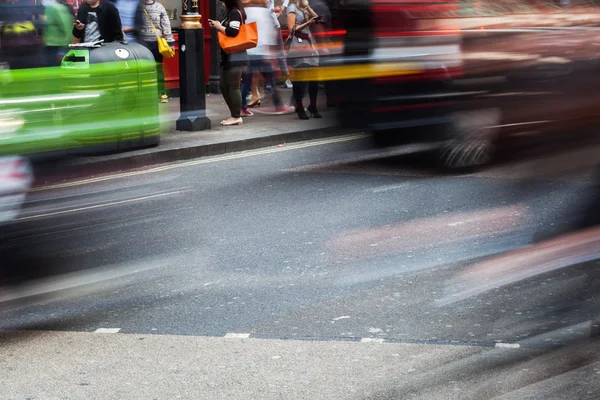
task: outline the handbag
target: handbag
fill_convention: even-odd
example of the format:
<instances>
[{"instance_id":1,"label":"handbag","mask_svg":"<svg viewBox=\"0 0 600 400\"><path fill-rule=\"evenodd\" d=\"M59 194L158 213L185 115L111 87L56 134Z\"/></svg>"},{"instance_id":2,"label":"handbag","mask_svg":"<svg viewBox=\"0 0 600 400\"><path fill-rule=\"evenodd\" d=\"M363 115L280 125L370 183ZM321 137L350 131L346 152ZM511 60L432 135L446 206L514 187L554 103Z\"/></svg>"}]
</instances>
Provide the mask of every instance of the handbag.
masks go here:
<instances>
[{"instance_id":1,"label":"handbag","mask_svg":"<svg viewBox=\"0 0 600 400\"><path fill-rule=\"evenodd\" d=\"M175 52L174 51L169 45L167 41L164 37L159 37L156 29L146 9L144 7L144 11L152 27L154 32L157 37L158 50L161 55L166 58L170 58L174 57Z\"/></svg>"},{"instance_id":2,"label":"handbag","mask_svg":"<svg viewBox=\"0 0 600 400\"><path fill-rule=\"evenodd\" d=\"M234 37L230 37L220 32L218 34L219 45L227 55L229 54L243 51L257 46L258 42L258 28L256 22L253 22L246 24L241 17L242 23L240 27L238 35Z\"/></svg>"},{"instance_id":3,"label":"handbag","mask_svg":"<svg viewBox=\"0 0 600 400\"><path fill-rule=\"evenodd\" d=\"M312 66L317 66L319 63L319 54L314 45L314 40L311 33L301 35L305 37L299 37L296 31L296 27L294 27L288 36L284 45L285 54L289 64L293 67L304 64Z\"/></svg>"}]
</instances>

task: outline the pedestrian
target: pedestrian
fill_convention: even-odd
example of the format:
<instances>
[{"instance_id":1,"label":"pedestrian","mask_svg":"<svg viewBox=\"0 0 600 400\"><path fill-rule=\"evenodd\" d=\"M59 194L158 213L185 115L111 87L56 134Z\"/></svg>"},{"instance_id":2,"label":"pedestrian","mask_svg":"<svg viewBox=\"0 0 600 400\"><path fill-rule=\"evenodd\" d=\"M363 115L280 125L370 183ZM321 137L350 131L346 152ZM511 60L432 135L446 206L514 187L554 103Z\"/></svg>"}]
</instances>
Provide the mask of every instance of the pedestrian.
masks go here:
<instances>
[{"instance_id":1,"label":"pedestrian","mask_svg":"<svg viewBox=\"0 0 600 400\"><path fill-rule=\"evenodd\" d=\"M136 40L151 51L157 64L157 73L159 96L160 103L168 103L168 98L165 88L165 80L162 62L164 56L159 52L158 38L166 38L169 46L173 48L175 43L169 18L165 8L162 4L155 0L141 0L135 18L135 26Z\"/></svg>"},{"instance_id":2,"label":"pedestrian","mask_svg":"<svg viewBox=\"0 0 600 400\"><path fill-rule=\"evenodd\" d=\"M242 74L244 69L248 62L248 55L246 50L235 52L228 54L221 48L221 60L220 89L230 111L230 117L225 120L221 121L221 125L225 126L242 125L241 111L242 99L240 87ZM236 37L239 33L240 27L246 20L246 14L238 0L221 0L226 8L226 18L222 21L209 20L210 26L219 32L229 37Z\"/></svg>"},{"instance_id":3,"label":"pedestrian","mask_svg":"<svg viewBox=\"0 0 600 400\"><path fill-rule=\"evenodd\" d=\"M116 7L110 2L106 0L87 0L79 8L76 20L72 32L75 37L81 40L85 43L94 43L102 40L106 43L125 40L122 29L121 21L119 13Z\"/></svg>"},{"instance_id":4,"label":"pedestrian","mask_svg":"<svg viewBox=\"0 0 600 400\"><path fill-rule=\"evenodd\" d=\"M45 8L45 20L46 26L43 37L46 51L46 66L59 66L62 58L61 56L65 54L69 44L73 41L72 29L74 21L74 16L70 9L65 4L67 0L59 0L55 3L50 5Z\"/></svg>"},{"instance_id":5,"label":"pedestrian","mask_svg":"<svg viewBox=\"0 0 600 400\"><path fill-rule=\"evenodd\" d=\"M319 55L315 48L313 39L309 29L311 25L318 21L318 16L311 16L308 0L291 0L287 10L287 21L290 34L286 42L288 62L295 70L312 68L319 66ZM306 92L306 87L308 86L310 105L307 109L313 118L322 118L317 109L318 82L314 81L305 82L303 81L292 81L293 85L293 95L297 114L300 119L309 119L303 104L303 98Z\"/></svg>"},{"instance_id":6,"label":"pedestrian","mask_svg":"<svg viewBox=\"0 0 600 400\"><path fill-rule=\"evenodd\" d=\"M279 65L280 76L284 87L291 89L293 86L289 78L289 72L285 52L282 33L279 18L285 11L289 5L289 0L283 0L281 6L275 7L274 0L267 0L267 6L271 11L277 31L277 58Z\"/></svg>"},{"instance_id":7,"label":"pedestrian","mask_svg":"<svg viewBox=\"0 0 600 400\"><path fill-rule=\"evenodd\" d=\"M136 42L135 31L135 23L137 8L138 10L139 0L115 0L113 2L117 9L118 9L122 24L123 32L125 33L127 42Z\"/></svg>"},{"instance_id":8,"label":"pedestrian","mask_svg":"<svg viewBox=\"0 0 600 400\"><path fill-rule=\"evenodd\" d=\"M247 18L246 23L256 22L258 31L258 43L256 47L247 50L249 58L249 64L246 71L243 76L242 87L242 104L241 117L254 115L247 107L260 106L260 98L252 104L248 104L247 96L253 82L256 82L255 73L262 75L266 85L270 85L272 89L272 98L274 107L273 114L282 114L292 111L289 107L284 106L275 84L275 72L273 68L276 54L273 50L276 48L277 42L276 36L277 32L272 16L272 12L267 6L267 0L251 0L245 7Z\"/></svg>"}]
</instances>

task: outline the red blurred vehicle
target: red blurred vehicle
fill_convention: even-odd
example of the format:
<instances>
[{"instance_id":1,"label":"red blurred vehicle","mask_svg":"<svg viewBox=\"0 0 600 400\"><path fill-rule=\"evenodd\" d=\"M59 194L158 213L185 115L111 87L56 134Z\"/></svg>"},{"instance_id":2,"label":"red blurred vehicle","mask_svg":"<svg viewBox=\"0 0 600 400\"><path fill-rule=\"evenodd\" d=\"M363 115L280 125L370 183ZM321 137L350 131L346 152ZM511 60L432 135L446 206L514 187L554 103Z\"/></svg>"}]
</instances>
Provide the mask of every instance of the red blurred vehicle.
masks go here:
<instances>
[{"instance_id":1,"label":"red blurred vehicle","mask_svg":"<svg viewBox=\"0 0 600 400\"><path fill-rule=\"evenodd\" d=\"M396 144L430 142L439 144L439 159L446 167L465 167L488 163L491 153L490 146L483 140L462 135L458 130L454 115L456 102L465 96L451 83L463 75L463 67L460 30L443 28L438 23L442 17L458 10L459 0L353 0L329 2L333 22L329 36L339 38L341 46L337 54L321 57L319 79L328 81L330 86L329 94L340 107L339 119L344 126L362 128L371 131L376 144L384 146Z\"/></svg>"}]
</instances>

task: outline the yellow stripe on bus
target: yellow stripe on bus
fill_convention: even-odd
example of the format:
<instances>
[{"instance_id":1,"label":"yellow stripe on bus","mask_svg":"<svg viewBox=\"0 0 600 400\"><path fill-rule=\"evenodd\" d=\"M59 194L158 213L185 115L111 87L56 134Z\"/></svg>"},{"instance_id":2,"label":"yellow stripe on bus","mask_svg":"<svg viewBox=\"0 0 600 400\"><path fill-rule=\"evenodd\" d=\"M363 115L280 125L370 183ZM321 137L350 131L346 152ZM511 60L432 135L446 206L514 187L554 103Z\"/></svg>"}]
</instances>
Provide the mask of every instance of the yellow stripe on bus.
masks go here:
<instances>
[{"instance_id":1,"label":"yellow stripe on bus","mask_svg":"<svg viewBox=\"0 0 600 400\"><path fill-rule=\"evenodd\" d=\"M412 75L421 73L425 70L422 65L414 63L373 63L369 64L359 64L344 66L330 66L295 69L292 73L292 81L323 81L340 80L363 79L405 75Z\"/></svg>"}]
</instances>

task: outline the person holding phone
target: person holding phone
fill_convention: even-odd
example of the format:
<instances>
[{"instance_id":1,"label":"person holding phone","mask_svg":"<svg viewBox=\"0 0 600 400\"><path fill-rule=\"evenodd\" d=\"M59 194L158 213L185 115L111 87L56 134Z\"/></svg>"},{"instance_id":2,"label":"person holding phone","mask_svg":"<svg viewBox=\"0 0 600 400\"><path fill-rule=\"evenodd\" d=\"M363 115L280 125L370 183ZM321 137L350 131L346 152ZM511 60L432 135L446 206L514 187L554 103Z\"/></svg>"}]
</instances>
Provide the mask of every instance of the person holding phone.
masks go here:
<instances>
[{"instance_id":1,"label":"person holding phone","mask_svg":"<svg viewBox=\"0 0 600 400\"><path fill-rule=\"evenodd\" d=\"M110 2L106 0L86 0L79 9L72 33L77 38L86 43L91 43L103 40L105 43L125 40L122 28L120 16L116 7Z\"/></svg>"},{"instance_id":2,"label":"person holding phone","mask_svg":"<svg viewBox=\"0 0 600 400\"><path fill-rule=\"evenodd\" d=\"M288 48L288 62L294 69L304 69L319 66L319 55L314 46L314 41L310 32L310 27L317 22L318 17L309 6L308 0L292 0L287 9L287 19L288 27L291 31L290 36L287 40L286 44ZM299 119L305 120L309 118L303 105L303 99L306 92L306 87L308 86L310 105L307 109L313 118L322 118L317 109L318 82L314 81L308 83L295 81L293 82L293 96L297 114Z\"/></svg>"},{"instance_id":3,"label":"person holding phone","mask_svg":"<svg viewBox=\"0 0 600 400\"><path fill-rule=\"evenodd\" d=\"M235 52L228 54L221 49L221 70L219 86L225 101L228 106L231 115L228 119L221 121L221 125L225 126L242 125L243 121L241 117L241 113L242 101L240 88L241 84L241 79L244 68L248 63L249 58L246 50ZM239 0L221 0L226 8L226 16L223 21L209 20L210 26L218 32L230 37L236 37L239 33L240 28L247 18Z\"/></svg>"}]
</instances>

